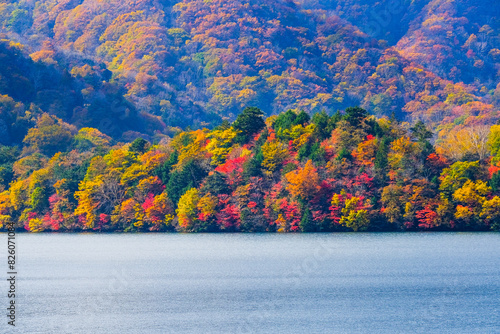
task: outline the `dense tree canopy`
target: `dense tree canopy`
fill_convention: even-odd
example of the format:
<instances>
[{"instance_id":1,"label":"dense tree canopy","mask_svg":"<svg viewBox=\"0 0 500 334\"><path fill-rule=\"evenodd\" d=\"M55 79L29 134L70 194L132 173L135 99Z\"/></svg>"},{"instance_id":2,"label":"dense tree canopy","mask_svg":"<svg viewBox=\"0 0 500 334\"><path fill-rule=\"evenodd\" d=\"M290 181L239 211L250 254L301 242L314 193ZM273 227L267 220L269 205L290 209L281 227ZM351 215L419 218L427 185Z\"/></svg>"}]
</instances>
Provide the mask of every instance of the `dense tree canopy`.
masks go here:
<instances>
[{"instance_id":1,"label":"dense tree canopy","mask_svg":"<svg viewBox=\"0 0 500 334\"><path fill-rule=\"evenodd\" d=\"M1 73L0 92L24 103L35 100L44 111L81 126L90 126L116 138L124 134L130 142L140 132L152 135L157 131L171 134L176 131L168 126L199 128L215 126L222 119L234 120L245 106L256 106L269 115L289 109L302 109L312 114L323 109L331 113L357 104L379 117L393 114L412 123L421 120L445 133L455 126L495 123L498 118L499 101L500 45L498 16L500 8L495 0L477 2L436 0L400 1L334 0L268 1L188 0L173 2L152 0L134 1L106 1L84 0L63 2L38 0L7 2L0 7L0 31L26 44L8 58L11 65L5 67L6 72L24 67L15 58L22 54L31 56L36 75L9 76Z\"/></svg>"},{"instance_id":2,"label":"dense tree canopy","mask_svg":"<svg viewBox=\"0 0 500 334\"><path fill-rule=\"evenodd\" d=\"M302 232L319 231L445 230L487 230L500 228L500 157L498 151L499 134L498 125L491 126L486 137L487 147L484 156L475 155L445 156L429 142L432 132L422 123L411 124L387 118L377 118L356 106L330 116L322 112L306 118L301 111L291 110L263 121L259 109L247 108L233 124L225 122L214 129L190 130L177 133L173 138L156 144L140 138L129 144L113 143L110 138L95 129L87 128L77 131L53 116L43 113L24 140L26 145L22 152L5 146L0 147L1 188L0 193L0 218L2 223L14 221L17 227L32 231L171 231L198 232L237 231ZM327 125L329 130L316 131L318 124ZM235 139L239 133L246 133L240 140Z\"/></svg>"},{"instance_id":3,"label":"dense tree canopy","mask_svg":"<svg viewBox=\"0 0 500 334\"><path fill-rule=\"evenodd\" d=\"M76 1L25 0L0 2L0 222L15 221L18 227L33 231L55 230L142 231L273 231L454 230L484 230L499 228L500 178L500 7L497 0L476 1L420 0L409 1L327 0L280 0Z\"/></svg>"}]
</instances>

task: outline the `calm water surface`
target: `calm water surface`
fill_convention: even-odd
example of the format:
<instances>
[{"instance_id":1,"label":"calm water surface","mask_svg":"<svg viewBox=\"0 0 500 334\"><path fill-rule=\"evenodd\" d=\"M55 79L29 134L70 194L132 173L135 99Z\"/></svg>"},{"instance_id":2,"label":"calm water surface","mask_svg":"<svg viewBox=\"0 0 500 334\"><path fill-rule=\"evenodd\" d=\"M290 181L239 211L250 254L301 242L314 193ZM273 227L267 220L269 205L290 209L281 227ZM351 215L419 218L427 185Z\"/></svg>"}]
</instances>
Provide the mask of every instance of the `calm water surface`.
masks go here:
<instances>
[{"instance_id":1,"label":"calm water surface","mask_svg":"<svg viewBox=\"0 0 500 334\"><path fill-rule=\"evenodd\" d=\"M262 234L119 234L107 235L83 234L17 234L18 266L17 330L8 329L6 317L0 323L1 333L229 333L500 333L500 234L490 233L422 233L388 234L312 234L290 235ZM6 237L3 233L2 267L5 276ZM7 286L3 279L0 286L5 306Z\"/></svg>"}]
</instances>

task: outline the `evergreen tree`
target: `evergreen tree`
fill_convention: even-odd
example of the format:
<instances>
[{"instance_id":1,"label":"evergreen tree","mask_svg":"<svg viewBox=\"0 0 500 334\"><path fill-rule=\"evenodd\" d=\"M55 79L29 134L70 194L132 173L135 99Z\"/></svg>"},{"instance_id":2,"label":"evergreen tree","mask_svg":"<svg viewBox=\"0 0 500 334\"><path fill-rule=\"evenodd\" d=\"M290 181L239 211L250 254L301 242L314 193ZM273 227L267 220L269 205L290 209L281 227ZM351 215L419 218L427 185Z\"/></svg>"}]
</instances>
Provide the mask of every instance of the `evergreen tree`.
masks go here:
<instances>
[{"instance_id":1,"label":"evergreen tree","mask_svg":"<svg viewBox=\"0 0 500 334\"><path fill-rule=\"evenodd\" d=\"M234 129L238 132L238 134L235 139L235 142L242 144L246 143L250 140L252 135L260 131L265 127L265 123L263 117L264 113L258 108L254 107L246 107L243 111L237 118L233 124Z\"/></svg>"},{"instance_id":2,"label":"evergreen tree","mask_svg":"<svg viewBox=\"0 0 500 334\"><path fill-rule=\"evenodd\" d=\"M499 192L500 190L500 172L496 172L496 173L492 175L490 182L490 185L493 191L495 192Z\"/></svg>"},{"instance_id":3,"label":"evergreen tree","mask_svg":"<svg viewBox=\"0 0 500 334\"><path fill-rule=\"evenodd\" d=\"M163 184L168 184L172 167L174 165L178 163L178 154L177 150L176 150L171 153L171 154L168 160L166 161L155 169L153 170L152 174L160 178Z\"/></svg>"},{"instance_id":4,"label":"evergreen tree","mask_svg":"<svg viewBox=\"0 0 500 334\"><path fill-rule=\"evenodd\" d=\"M302 110L297 116L293 122L292 124L295 125L303 125L303 126L308 123L309 123L310 119L310 118L309 114Z\"/></svg>"},{"instance_id":5,"label":"evergreen tree","mask_svg":"<svg viewBox=\"0 0 500 334\"><path fill-rule=\"evenodd\" d=\"M368 112L364 109L359 107L348 107L350 108L346 108L344 117L343 118L352 125L352 126L357 127L361 124L362 120L369 116Z\"/></svg>"},{"instance_id":6,"label":"evergreen tree","mask_svg":"<svg viewBox=\"0 0 500 334\"><path fill-rule=\"evenodd\" d=\"M205 180L203 187L203 193L210 193L214 195L223 194L230 194L231 190L226 182L227 177L223 174L219 172L215 171L209 175Z\"/></svg>"},{"instance_id":7,"label":"evergreen tree","mask_svg":"<svg viewBox=\"0 0 500 334\"><path fill-rule=\"evenodd\" d=\"M170 198L176 205L183 194L189 189L198 187L202 180L207 176L207 172L194 160L190 160L180 171L175 171L170 174L169 180L166 186L167 193Z\"/></svg>"},{"instance_id":8,"label":"evergreen tree","mask_svg":"<svg viewBox=\"0 0 500 334\"><path fill-rule=\"evenodd\" d=\"M149 142L144 139L139 137L140 138L135 139L131 144L129 150L131 152L142 154L147 151L149 144Z\"/></svg>"},{"instance_id":9,"label":"evergreen tree","mask_svg":"<svg viewBox=\"0 0 500 334\"><path fill-rule=\"evenodd\" d=\"M300 227L303 232L314 232L315 230L314 222L312 216L311 212L310 212L309 208L306 207L303 214L302 218L299 224Z\"/></svg>"},{"instance_id":10,"label":"evergreen tree","mask_svg":"<svg viewBox=\"0 0 500 334\"><path fill-rule=\"evenodd\" d=\"M289 129L293 126L296 119L297 119L297 115L293 110L289 109L285 113L281 113L276 119L273 125L273 129L277 131L281 129L282 130Z\"/></svg>"}]
</instances>

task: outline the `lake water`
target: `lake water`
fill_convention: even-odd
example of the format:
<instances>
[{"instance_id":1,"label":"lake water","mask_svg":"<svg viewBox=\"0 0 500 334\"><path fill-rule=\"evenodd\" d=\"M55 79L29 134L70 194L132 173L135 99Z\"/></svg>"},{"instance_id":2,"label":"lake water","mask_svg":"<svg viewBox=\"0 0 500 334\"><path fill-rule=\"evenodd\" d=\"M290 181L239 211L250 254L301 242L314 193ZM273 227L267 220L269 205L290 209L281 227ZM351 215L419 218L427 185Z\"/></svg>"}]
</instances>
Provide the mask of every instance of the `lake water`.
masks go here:
<instances>
[{"instance_id":1,"label":"lake water","mask_svg":"<svg viewBox=\"0 0 500 334\"><path fill-rule=\"evenodd\" d=\"M17 234L18 268L17 325L15 331L7 326L7 317L0 323L0 332L5 333L224 333L500 333L500 233L406 233L346 234L26 234ZM2 264L6 276L6 235L2 234ZM7 284L2 279L0 294L6 296Z\"/></svg>"}]
</instances>

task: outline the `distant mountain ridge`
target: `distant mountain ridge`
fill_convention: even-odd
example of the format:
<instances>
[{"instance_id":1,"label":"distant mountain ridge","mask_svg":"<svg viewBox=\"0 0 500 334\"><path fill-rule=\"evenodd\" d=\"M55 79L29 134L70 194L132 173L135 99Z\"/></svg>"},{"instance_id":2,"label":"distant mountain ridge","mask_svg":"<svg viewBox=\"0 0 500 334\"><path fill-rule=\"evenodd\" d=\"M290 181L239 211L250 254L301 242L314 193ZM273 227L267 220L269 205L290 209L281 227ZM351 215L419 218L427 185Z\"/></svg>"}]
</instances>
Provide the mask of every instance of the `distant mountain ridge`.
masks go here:
<instances>
[{"instance_id":1,"label":"distant mountain ridge","mask_svg":"<svg viewBox=\"0 0 500 334\"><path fill-rule=\"evenodd\" d=\"M132 131L165 131L165 126L200 127L217 125L222 117L232 119L246 106L257 106L269 114L275 114L290 108L315 112L324 109L331 113L355 104L380 117L393 115L409 121L423 120L434 128L447 129L458 124L494 123L498 120L499 96L500 47L498 14L500 5L493 1L392 1L346 0L319 2L305 0L301 2L274 0L265 1L185 0L181 2L144 0L140 1L53 0L6 2L0 5L0 26L10 39L21 41L35 62L57 65L86 84L80 90L86 97L98 90L105 67L113 73L110 80L150 125ZM72 114L82 113L85 107L69 106ZM129 131L129 126L124 124L114 135ZM99 122L93 125L107 132ZM102 111L91 117L103 118Z\"/></svg>"}]
</instances>

